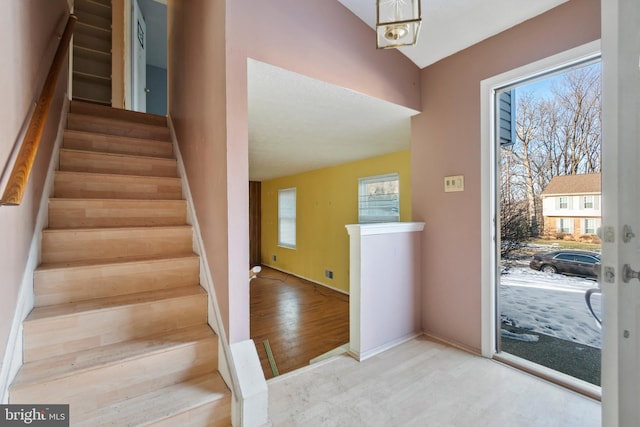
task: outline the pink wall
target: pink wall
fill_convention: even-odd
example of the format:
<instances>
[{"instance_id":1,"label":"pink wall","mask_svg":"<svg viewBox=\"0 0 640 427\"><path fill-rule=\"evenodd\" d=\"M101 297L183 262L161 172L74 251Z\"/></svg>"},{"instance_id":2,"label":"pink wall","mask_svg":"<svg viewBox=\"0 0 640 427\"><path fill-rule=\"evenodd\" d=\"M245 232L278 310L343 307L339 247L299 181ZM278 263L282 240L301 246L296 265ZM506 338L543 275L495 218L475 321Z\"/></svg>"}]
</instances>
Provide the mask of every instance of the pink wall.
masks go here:
<instances>
[{"instance_id":1,"label":"pink wall","mask_svg":"<svg viewBox=\"0 0 640 427\"><path fill-rule=\"evenodd\" d=\"M423 329L427 332L478 351L481 345L481 236L480 183L480 84L482 80L582 44L598 39L600 35L600 0L571 0L563 5L426 68L422 72L422 113L412 120L412 156L413 220L426 222L428 231L423 234ZM443 176L465 175L465 191L458 193L443 193Z\"/></svg>"},{"instance_id":2,"label":"pink wall","mask_svg":"<svg viewBox=\"0 0 640 427\"><path fill-rule=\"evenodd\" d=\"M174 124L185 166L210 267L222 316L228 335L229 301L229 260L228 247L229 241L227 201L227 156L225 82L225 45L224 26L225 6L223 1L191 0L187 2L168 1L168 24L169 112Z\"/></svg>"},{"instance_id":3,"label":"pink wall","mask_svg":"<svg viewBox=\"0 0 640 427\"><path fill-rule=\"evenodd\" d=\"M0 69L0 88L3 102L0 108L0 172L4 169L19 136L29 110L39 95L39 91L48 71L58 42L57 35L63 29L68 13L67 0L21 0L0 2L0 51L4 57ZM0 313L0 348L2 355L6 350L7 340L15 313L19 290L33 233L46 173L56 135L67 84L67 70L63 69L59 83L58 89L23 202L19 207L0 207Z\"/></svg>"},{"instance_id":4,"label":"pink wall","mask_svg":"<svg viewBox=\"0 0 640 427\"><path fill-rule=\"evenodd\" d=\"M169 112L174 121L190 184L225 327L231 343L249 338L248 233L248 148L247 59L252 58L334 84L416 109L420 106L420 85L419 70L399 52L375 50L375 33L337 2L324 0L273 0L268 2L251 0L230 0L226 1L194 0L183 2L169 0Z\"/></svg>"}]
</instances>

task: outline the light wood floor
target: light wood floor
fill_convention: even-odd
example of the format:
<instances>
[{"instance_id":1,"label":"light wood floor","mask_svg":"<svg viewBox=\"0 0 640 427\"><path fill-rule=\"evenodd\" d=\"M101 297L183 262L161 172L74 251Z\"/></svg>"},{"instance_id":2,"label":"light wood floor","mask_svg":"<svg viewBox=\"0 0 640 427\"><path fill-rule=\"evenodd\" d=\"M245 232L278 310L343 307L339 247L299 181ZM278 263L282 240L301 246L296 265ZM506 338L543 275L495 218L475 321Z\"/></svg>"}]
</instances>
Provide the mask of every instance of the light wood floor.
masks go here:
<instances>
[{"instance_id":1,"label":"light wood floor","mask_svg":"<svg viewBox=\"0 0 640 427\"><path fill-rule=\"evenodd\" d=\"M308 365L310 360L347 343L349 339L349 307L348 296L325 287L264 266L257 278L253 279L250 286L250 336L255 342L266 379L273 377L263 342L268 339L280 375Z\"/></svg>"},{"instance_id":2,"label":"light wood floor","mask_svg":"<svg viewBox=\"0 0 640 427\"><path fill-rule=\"evenodd\" d=\"M483 358L419 337L360 363L346 354L268 381L269 393L269 415L273 426L357 426L476 427L588 427L600 425L601 412L600 403L491 360Z\"/></svg>"}]
</instances>

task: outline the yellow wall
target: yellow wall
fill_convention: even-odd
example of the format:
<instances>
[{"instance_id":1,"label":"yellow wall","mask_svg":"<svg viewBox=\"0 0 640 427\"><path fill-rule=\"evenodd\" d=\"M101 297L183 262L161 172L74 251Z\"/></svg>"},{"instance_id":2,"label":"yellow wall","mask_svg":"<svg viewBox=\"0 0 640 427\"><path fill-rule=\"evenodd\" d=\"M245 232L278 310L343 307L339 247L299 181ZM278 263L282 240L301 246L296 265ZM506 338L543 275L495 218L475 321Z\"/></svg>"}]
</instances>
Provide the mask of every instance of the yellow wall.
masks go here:
<instances>
[{"instance_id":1,"label":"yellow wall","mask_svg":"<svg viewBox=\"0 0 640 427\"><path fill-rule=\"evenodd\" d=\"M400 177L400 221L411 221L411 198L410 149L399 152L328 168L262 182L262 264L276 268L346 292L349 292L349 239L345 225L358 223L358 178L397 172ZM278 247L277 212L278 190L296 187L297 221L296 250ZM325 278L324 272L328 269L333 271L333 280ZM276 255L276 262L271 258Z\"/></svg>"}]
</instances>

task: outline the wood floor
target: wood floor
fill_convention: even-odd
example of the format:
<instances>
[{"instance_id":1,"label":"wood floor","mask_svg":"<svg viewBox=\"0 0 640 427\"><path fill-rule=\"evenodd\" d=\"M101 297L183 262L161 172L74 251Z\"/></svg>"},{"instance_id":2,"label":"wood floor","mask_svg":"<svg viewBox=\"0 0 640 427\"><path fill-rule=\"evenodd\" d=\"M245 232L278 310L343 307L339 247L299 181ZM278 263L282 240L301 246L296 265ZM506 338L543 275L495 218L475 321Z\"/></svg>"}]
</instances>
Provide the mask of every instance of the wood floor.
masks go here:
<instances>
[{"instance_id":1,"label":"wood floor","mask_svg":"<svg viewBox=\"0 0 640 427\"><path fill-rule=\"evenodd\" d=\"M494 361L480 357L420 337L361 362L345 355L334 358L268 381L269 393L269 416L273 427L292 426L356 426L477 427L600 427L601 408L598 402Z\"/></svg>"},{"instance_id":2,"label":"wood floor","mask_svg":"<svg viewBox=\"0 0 640 427\"><path fill-rule=\"evenodd\" d=\"M349 307L348 296L327 288L264 266L257 278L251 280L250 309L250 334L256 345L265 377L272 379L273 375L263 341L268 340L280 375L308 365L310 360L347 343L349 339Z\"/></svg>"}]
</instances>

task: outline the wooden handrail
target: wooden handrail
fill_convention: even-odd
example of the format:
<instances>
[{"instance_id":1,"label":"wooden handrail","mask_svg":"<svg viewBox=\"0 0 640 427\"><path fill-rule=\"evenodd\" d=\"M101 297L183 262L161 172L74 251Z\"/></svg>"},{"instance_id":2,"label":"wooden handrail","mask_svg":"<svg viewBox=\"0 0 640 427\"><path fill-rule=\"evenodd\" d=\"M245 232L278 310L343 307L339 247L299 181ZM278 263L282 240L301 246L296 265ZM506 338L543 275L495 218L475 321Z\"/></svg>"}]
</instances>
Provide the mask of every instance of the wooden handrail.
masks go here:
<instances>
[{"instance_id":1,"label":"wooden handrail","mask_svg":"<svg viewBox=\"0 0 640 427\"><path fill-rule=\"evenodd\" d=\"M69 46L74 25L77 20L76 15L70 15L56 52L41 93L32 115L22 143L2 197L0 201L0 205L11 205L15 206L21 203L38 149L56 89L59 75Z\"/></svg>"}]
</instances>

